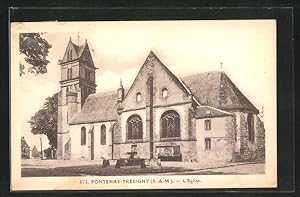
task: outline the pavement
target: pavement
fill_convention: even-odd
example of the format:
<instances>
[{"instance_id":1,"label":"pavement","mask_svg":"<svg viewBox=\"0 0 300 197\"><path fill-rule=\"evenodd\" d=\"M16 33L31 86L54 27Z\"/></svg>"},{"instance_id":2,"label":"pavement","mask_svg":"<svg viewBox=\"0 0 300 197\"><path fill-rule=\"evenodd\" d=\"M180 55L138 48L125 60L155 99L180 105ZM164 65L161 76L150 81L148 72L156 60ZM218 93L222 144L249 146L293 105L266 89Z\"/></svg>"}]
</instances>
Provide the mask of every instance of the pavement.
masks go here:
<instances>
[{"instance_id":1,"label":"pavement","mask_svg":"<svg viewBox=\"0 0 300 197\"><path fill-rule=\"evenodd\" d=\"M23 159L21 162L22 169L23 168L48 168L67 167L79 166L94 165L102 165L102 160L62 160L50 159L46 160L36 159Z\"/></svg>"},{"instance_id":2,"label":"pavement","mask_svg":"<svg viewBox=\"0 0 300 197\"><path fill-rule=\"evenodd\" d=\"M59 160L51 159L47 160L35 159L25 159L21 161L22 168L46 168L67 167L78 166L93 165L102 165L103 161L104 160ZM209 169L231 166L250 164L256 163L258 162L242 162L238 163L238 162L234 163L228 162L176 162L169 161L165 162L161 162L162 167L182 167L194 170ZM111 165L114 165L115 162L111 162Z\"/></svg>"},{"instance_id":3,"label":"pavement","mask_svg":"<svg viewBox=\"0 0 300 197\"><path fill-rule=\"evenodd\" d=\"M216 167L211 167L200 169L195 169L191 171L173 172L168 172L161 175L208 175L212 174L219 175L226 175L224 174L233 175L238 175L247 174L251 175L256 174L264 174L265 172L265 163L237 163L233 165L227 165Z\"/></svg>"},{"instance_id":4,"label":"pavement","mask_svg":"<svg viewBox=\"0 0 300 197\"><path fill-rule=\"evenodd\" d=\"M113 162L111 162L111 166L108 168L101 168L103 161L71 160L49 160L31 159L26 160L22 160L22 172L24 172L24 176L50 176L52 175L57 176L62 175L69 176L78 176L86 174L89 175L102 175L141 174L153 174L151 173L162 175L184 174L188 175L189 174L261 174L265 172L265 164L263 163L248 162L240 163L211 162L161 162L161 166L149 166L145 169L134 168L115 170Z\"/></svg>"}]
</instances>

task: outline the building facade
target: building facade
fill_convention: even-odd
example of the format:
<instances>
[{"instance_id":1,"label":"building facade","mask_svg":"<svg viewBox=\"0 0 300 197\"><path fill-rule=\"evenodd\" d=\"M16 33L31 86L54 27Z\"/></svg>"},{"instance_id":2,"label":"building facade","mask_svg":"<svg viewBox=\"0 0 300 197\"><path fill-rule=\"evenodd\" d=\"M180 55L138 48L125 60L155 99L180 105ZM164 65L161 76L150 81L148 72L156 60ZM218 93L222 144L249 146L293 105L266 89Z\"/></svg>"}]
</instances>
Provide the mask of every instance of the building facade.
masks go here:
<instances>
[{"instance_id":1,"label":"building facade","mask_svg":"<svg viewBox=\"0 0 300 197\"><path fill-rule=\"evenodd\" d=\"M22 136L21 139L21 159L30 159L31 157L30 147L26 141L24 136Z\"/></svg>"},{"instance_id":2,"label":"building facade","mask_svg":"<svg viewBox=\"0 0 300 197\"><path fill-rule=\"evenodd\" d=\"M39 151L38 150L36 146L35 145L32 149L32 153L31 158L34 159L41 159L41 152Z\"/></svg>"},{"instance_id":3,"label":"building facade","mask_svg":"<svg viewBox=\"0 0 300 197\"><path fill-rule=\"evenodd\" d=\"M59 62L61 69L61 86L58 115L58 147L57 154L59 159L83 159L92 160L128 158L133 145L137 147L138 157L149 159L159 159L167 161L231 161L241 161L264 160L265 154L264 127L262 122L257 116L259 112L255 106L243 95L224 72L218 71L196 74L180 78L174 75L159 59L151 50L131 86L126 90L120 81L120 87L115 91L95 93L95 67L87 43L81 46L77 46L70 40L63 59Z\"/></svg>"}]
</instances>

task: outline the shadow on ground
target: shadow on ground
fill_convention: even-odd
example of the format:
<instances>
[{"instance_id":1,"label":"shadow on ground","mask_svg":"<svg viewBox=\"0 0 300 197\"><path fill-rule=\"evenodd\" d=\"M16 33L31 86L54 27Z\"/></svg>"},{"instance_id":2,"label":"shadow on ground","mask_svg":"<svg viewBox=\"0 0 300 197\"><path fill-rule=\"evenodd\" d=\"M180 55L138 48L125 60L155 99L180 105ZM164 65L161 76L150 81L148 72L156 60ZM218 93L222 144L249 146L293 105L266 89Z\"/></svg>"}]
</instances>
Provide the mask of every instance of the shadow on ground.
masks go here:
<instances>
[{"instance_id":1,"label":"shadow on ground","mask_svg":"<svg viewBox=\"0 0 300 197\"><path fill-rule=\"evenodd\" d=\"M134 175L153 174L158 173L179 172L183 172L192 171L192 169L189 169L181 167L154 167L150 166L146 168L125 168L115 169L114 166L109 166L101 169L101 165L86 165L84 166L63 167L49 168L23 168L21 172L21 176L24 177L39 177L44 176L42 177L49 176L111 176L118 175L116 176Z\"/></svg>"}]
</instances>

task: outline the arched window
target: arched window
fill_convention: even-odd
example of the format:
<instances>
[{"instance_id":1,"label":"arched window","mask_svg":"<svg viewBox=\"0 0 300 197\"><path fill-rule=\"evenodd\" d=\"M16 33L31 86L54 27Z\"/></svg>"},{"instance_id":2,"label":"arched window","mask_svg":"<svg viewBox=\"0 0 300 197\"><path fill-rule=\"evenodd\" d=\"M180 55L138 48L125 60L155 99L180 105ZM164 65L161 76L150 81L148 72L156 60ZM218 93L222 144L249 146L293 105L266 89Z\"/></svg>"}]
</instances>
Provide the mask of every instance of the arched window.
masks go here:
<instances>
[{"instance_id":1,"label":"arched window","mask_svg":"<svg viewBox=\"0 0 300 197\"><path fill-rule=\"evenodd\" d=\"M67 79L71 79L72 77L72 68L68 68L67 71Z\"/></svg>"},{"instance_id":2,"label":"arched window","mask_svg":"<svg viewBox=\"0 0 300 197\"><path fill-rule=\"evenodd\" d=\"M136 95L136 101L139 102L142 100L142 96L140 92L139 91Z\"/></svg>"},{"instance_id":3,"label":"arched window","mask_svg":"<svg viewBox=\"0 0 300 197\"><path fill-rule=\"evenodd\" d=\"M83 125L83 127L81 127L81 145L86 145L86 129Z\"/></svg>"},{"instance_id":4,"label":"arched window","mask_svg":"<svg viewBox=\"0 0 300 197\"><path fill-rule=\"evenodd\" d=\"M180 137L180 117L178 113L175 111L171 110L166 112L161 116L161 138L165 138Z\"/></svg>"},{"instance_id":5,"label":"arched window","mask_svg":"<svg viewBox=\"0 0 300 197\"><path fill-rule=\"evenodd\" d=\"M129 117L127 121L127 139L130 140L142 139L143 128L142 127L142 119L137 115L133 115Z\"/></svg>"},{"instance_id":6,"label":"arched window","mask_svg":"<svg viewBox=\"0 0 300 197\"><path fill-rule=\"evenodd\" d=\"M250 112L247 116L248 133L248 137L250 138L248 138L250 142L254 142L254 120L252 112L251 114Z\"/></svg>"},{"instance_id":7,"label":"arched window","mask_svg":"<svg viewBox=\"0 0 300 197\"><path fill-rule=\"evenodd\" d=\"M100 141L101 145L106 145L106 127L107 126L103 125L101 127L101 143Z\"/></svg>"},{"instance_id":8,"label":"arched window","mask_svg":"<svg viewBox=\"0 0 300 197\"><path fill-rule=\"evenodd\" d=\"M168 89L167 88L163 88L162 91L162 98L166 98L168 95Z\"/></svg>"}]
</instances>

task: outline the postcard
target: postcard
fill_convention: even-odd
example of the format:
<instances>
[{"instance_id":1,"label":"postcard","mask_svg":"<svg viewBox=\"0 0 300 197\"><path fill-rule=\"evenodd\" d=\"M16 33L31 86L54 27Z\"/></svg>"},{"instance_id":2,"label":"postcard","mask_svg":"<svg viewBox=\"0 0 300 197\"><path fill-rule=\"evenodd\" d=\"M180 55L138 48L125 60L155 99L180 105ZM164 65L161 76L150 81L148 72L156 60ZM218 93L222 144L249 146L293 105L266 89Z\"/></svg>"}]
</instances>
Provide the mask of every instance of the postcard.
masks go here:
<instances>
[{"instance_id":1,"label":"postcard","mask_svg":"<svg viewBox=\"0 0 300 197\"><path fill-rule=\"evenodd\" d=\"M277 145L276 74L276 20L257 20L171 20L143 21L19 22L11 23L10 43L11 105L11 191L34 190L107 190L160 189L277 188Z\"/></svg>"}]
</instances>

